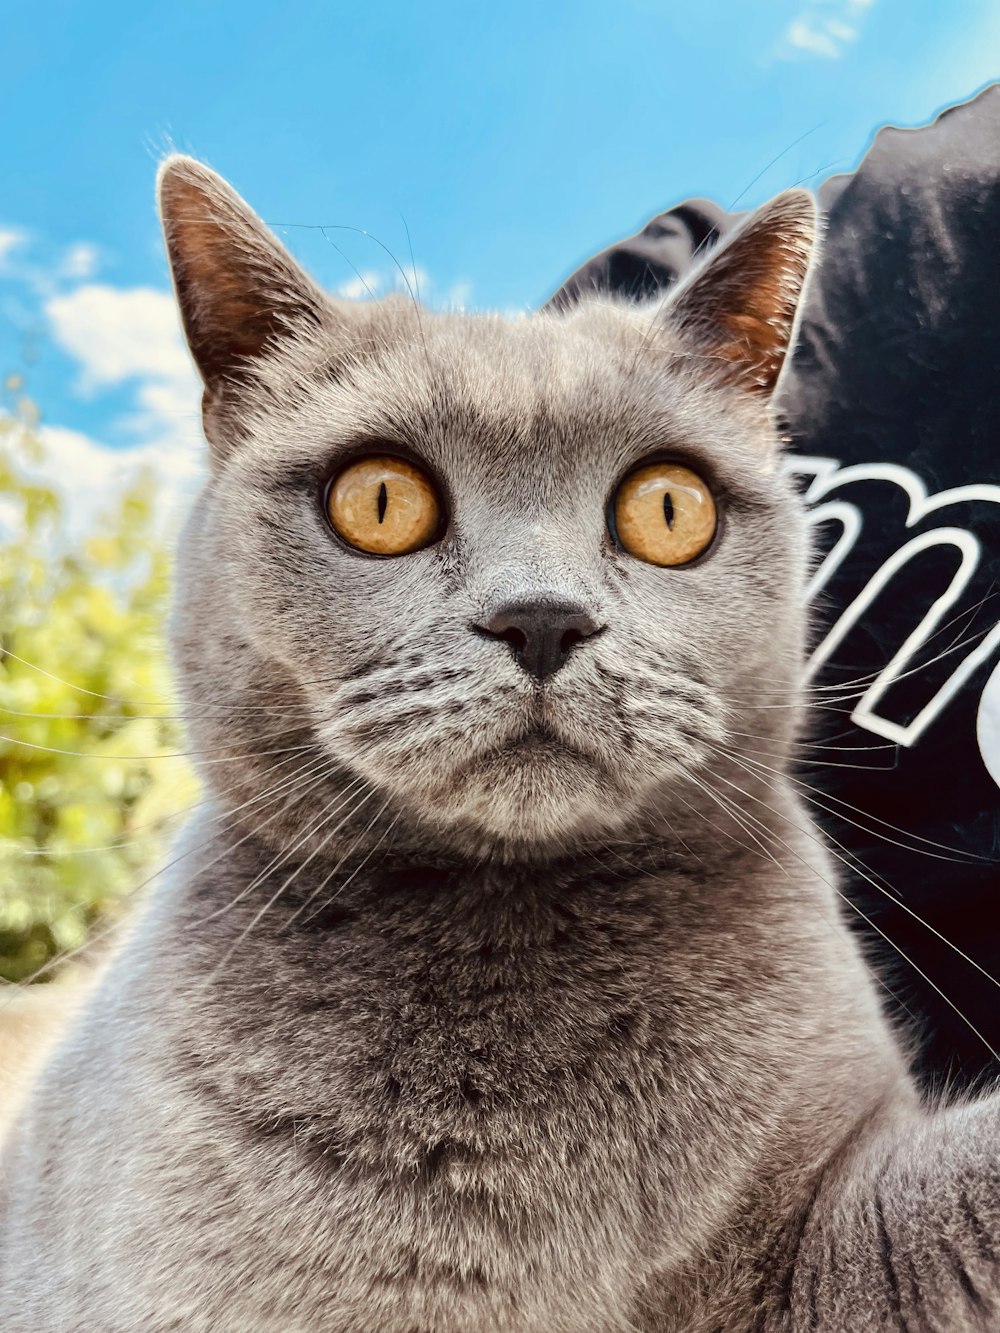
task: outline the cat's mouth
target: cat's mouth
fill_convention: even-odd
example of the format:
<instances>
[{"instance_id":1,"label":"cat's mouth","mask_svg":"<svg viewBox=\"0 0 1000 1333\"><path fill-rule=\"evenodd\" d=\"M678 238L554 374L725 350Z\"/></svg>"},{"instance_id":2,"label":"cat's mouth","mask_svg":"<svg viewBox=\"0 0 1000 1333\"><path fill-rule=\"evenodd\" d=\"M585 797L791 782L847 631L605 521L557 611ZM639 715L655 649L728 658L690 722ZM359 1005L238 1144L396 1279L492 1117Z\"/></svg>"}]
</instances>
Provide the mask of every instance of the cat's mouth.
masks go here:
<instances>
[{"instance_id":1,"label":"cat's mouth","mask_svg":"<svg viewBox=\"0 0 1000 1333\"><path fill-rule=\"evenodd\" d=\"M437 814L448 822L476 828L481 835L519 842L551 841L582 822L594 827L617 823L624 796L619 780L604 759L556 724L535 716L479 749L425 794Z\"/></svg>"},{"instance_id":2,"label":"cat's mouth","mask_svg":"<svg viewBox=\"0 0 1000 1333\"><path fill-rule=\"evenodd\" d=\"M532 767L551 764L565 765L567 761L585 764L595 768L604 768L598 754L581 745L577 737L571 737L549 719L536 714L515 732L479 754L474 762L480 767L496 760L513 766L520 762Z\"/></svg>"},{"instance_id":3,"label":"cat's mouth","mask_svg":"<svg viewBox=\"0 0 1000 1333\"><path fill-rule=\"evenodd\" d=\"M521 754L541 757L563 755L568 752L581 753L576 747L570 744L549 725L543 722L534 724L497 747L497 752L511 757Z\"/></svg>"},{"instance_id":4,"label":"cat's mouth","mask_svg":"<svg viewBox=\"0 0 1000 1333\"><path fill-rule=\"evenodd\" d=\"M391 728L371 722L371 731L332 729L331 739L340 744L348 738L358 750L345 757L363 773L442 825L476 829L479 836L545 841L584 820L594 827L616 822L630 791L617 766L613 730L599 708L584 706L591 701L533 691L495 698L493 710L476 725L460 729L445 724L440 733L430 720L409 729L393 714Z\"/></svg>"}]
</instances>

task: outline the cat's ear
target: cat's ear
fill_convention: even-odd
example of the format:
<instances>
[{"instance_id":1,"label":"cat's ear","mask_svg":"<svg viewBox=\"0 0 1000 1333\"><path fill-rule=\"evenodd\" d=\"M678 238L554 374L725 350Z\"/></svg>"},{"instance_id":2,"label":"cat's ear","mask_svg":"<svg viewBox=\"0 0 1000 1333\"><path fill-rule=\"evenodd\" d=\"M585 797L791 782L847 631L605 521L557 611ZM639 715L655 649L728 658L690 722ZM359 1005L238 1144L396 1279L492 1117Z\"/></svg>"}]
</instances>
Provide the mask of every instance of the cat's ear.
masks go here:
<instances>
[{"instance_id":1,"label":"cat's ear","mask_svg":"<svg viewBox=\"0 0 1000 1333\"><path fill-rule=\"evenodd\" d=\"M677 292L670 303L666 317L705 356L718 359L725 378L764 398L770 398L791 344L796 313L815 242L817 226L816 209L811 195L806 190L794 189L781 194L753 214Z\"/></svg>"},{"instance_id":2,"label":"cat's ear","mask_svg":"<svg viewBox=\"0 0 1000 1333\"><path fill-rule=\"evenodd\" d=\"M158 200L168 256L185 334L205 387L205 430L211 440L213 413L253 372L254 362L288 332L320 328L329 302L252 210L220 176L191 158L173 154L164 161L158 174Z\"/></svg>"}]
</instances>

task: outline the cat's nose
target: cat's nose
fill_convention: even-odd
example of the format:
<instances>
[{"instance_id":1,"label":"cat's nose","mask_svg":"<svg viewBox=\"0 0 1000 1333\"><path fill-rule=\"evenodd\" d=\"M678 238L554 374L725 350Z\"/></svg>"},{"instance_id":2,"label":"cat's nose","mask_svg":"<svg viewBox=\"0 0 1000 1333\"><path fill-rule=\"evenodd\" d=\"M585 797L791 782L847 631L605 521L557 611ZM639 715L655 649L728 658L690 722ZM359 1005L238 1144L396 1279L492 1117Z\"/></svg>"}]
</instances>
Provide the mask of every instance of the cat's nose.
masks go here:
<instances>
[{"instance_id":1,"label":"cat's nose","mask_svg":"<svg viewBox=\"0 0 1000 1333\"><path fill-rule=\"evenodd\" d=\"M596 634L602 629L581 605L559 601L541 599L509 604L501 608L486 621L474 627L481 634L507 643L519 665L529 674L539 680L549 677L563 666L576 646Z\"/></svg>"}]
</instances>

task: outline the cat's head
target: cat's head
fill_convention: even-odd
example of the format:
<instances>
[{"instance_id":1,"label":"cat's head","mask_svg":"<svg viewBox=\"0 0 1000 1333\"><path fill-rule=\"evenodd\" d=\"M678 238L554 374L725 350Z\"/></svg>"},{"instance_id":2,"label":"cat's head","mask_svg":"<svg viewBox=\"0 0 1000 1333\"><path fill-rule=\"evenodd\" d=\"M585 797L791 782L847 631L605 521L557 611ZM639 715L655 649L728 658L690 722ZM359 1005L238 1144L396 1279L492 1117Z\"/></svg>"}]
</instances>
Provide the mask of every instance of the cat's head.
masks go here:
<instances>
[{"instance_id":1,"label":"cat's head","mask_svg":"<svg viewBox=\"0 0 1000 1333\"><path fill-rule=\"evenodd\" d=\"M205 386L204 419L212 473L183 540L175 639L191 729L213 788L276 841L317 847L325 810L422 830L426 838L481 854L546 855L574 841L614 836L629 821L677 817L731 750L770 750L776 765L794 727L803 638L802 588L807 549L797 499L782 472L769 403L787 353L815 226L808 194L788 192L754 215L661 307L630 307L603 299L519 319L428 311L405 299L353 304L322 294L230 187L200 164L172 157L159 176L162 215L184 327ZM266 818L281 782L300 798Z\"/></svg>"}]
</instances>

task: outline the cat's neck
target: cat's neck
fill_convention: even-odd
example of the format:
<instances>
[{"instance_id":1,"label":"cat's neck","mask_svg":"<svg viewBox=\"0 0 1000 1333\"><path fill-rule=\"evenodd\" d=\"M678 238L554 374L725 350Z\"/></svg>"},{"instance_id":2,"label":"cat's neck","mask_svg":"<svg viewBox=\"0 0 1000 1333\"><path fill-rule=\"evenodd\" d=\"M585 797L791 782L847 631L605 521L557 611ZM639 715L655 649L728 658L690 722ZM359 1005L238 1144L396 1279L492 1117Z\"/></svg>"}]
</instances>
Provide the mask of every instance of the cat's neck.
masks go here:
<instances>
[{"instance_id":1,"label":"cat's neck","mask_svg":"<svg viewBox=\"0 0 1000 1333\"><path fill-rule=\"evenodd\" d=\"M351 1234L352 1261L399 1265L409 1255L451 1254L460 1246L484 1272L503 1254L519 1291L554 1263L552 1250L534 1248L533 1236L570 1235L573 1262L592 1262L640 1287L658 1273L681 1273L691 1256L768 1243L769 1229L747 1215L755 1200L768 1199L768 1228L796 1207L822 1163L904 1077L860 958L804 845L778 872L769 858L663 841L533 866L384 858L342 869L335 884L322 864L274 865L262 845L221 841L198 852L200 869L162 895L133 950L132 1031L140 1031L145 1004L151 1015L139 1062L153 1060L174 1100L182 1093L237 1161L266 1148L269 1176L307 1201L330 1191L354 1217L373 1207L398 1221L398 1254L378 1258L379 1235Z\"/></svg>"},{"instance_id":2,"label":"cat's neck","mask_svg":"<svg viewBox=\"0 0 1000 1333\"><path fill-rule=\"evenodd\" d=\"M393 1091L425 1111L420 1126L409 1116L415 1143L481 1136L503 1106L535 1107L539 1118L562 1117L574 1087L593 1076L611 1116L619 1099L658 1106L669 1081L678 1096L656 1113L683 1121L689 1092L690 1133L703 1133L706 1089L750 1125L768 1120L829 1073L829 1063L858 1064L861 1082L898 1066L870 978L838 913L827 861L797 825L784 828L770 855L748 855L743 844L660 840L534 865L477 864L444 857L414 862L391 853L331 873L323 862L273 865L268 851L248 840L205 864L181 892L165 896L165 919L148 931L149 948L168 955L180 978L175 998L182 1023L221 1076L245 1091L246 1052L255 1051L263 1073L254 1094L260 1108L279 1103L303 1119L335 1111L367 1121L393 1115ZM365 1077L353 1062L364 1051Z\"/></svg>"}]
</instances>

